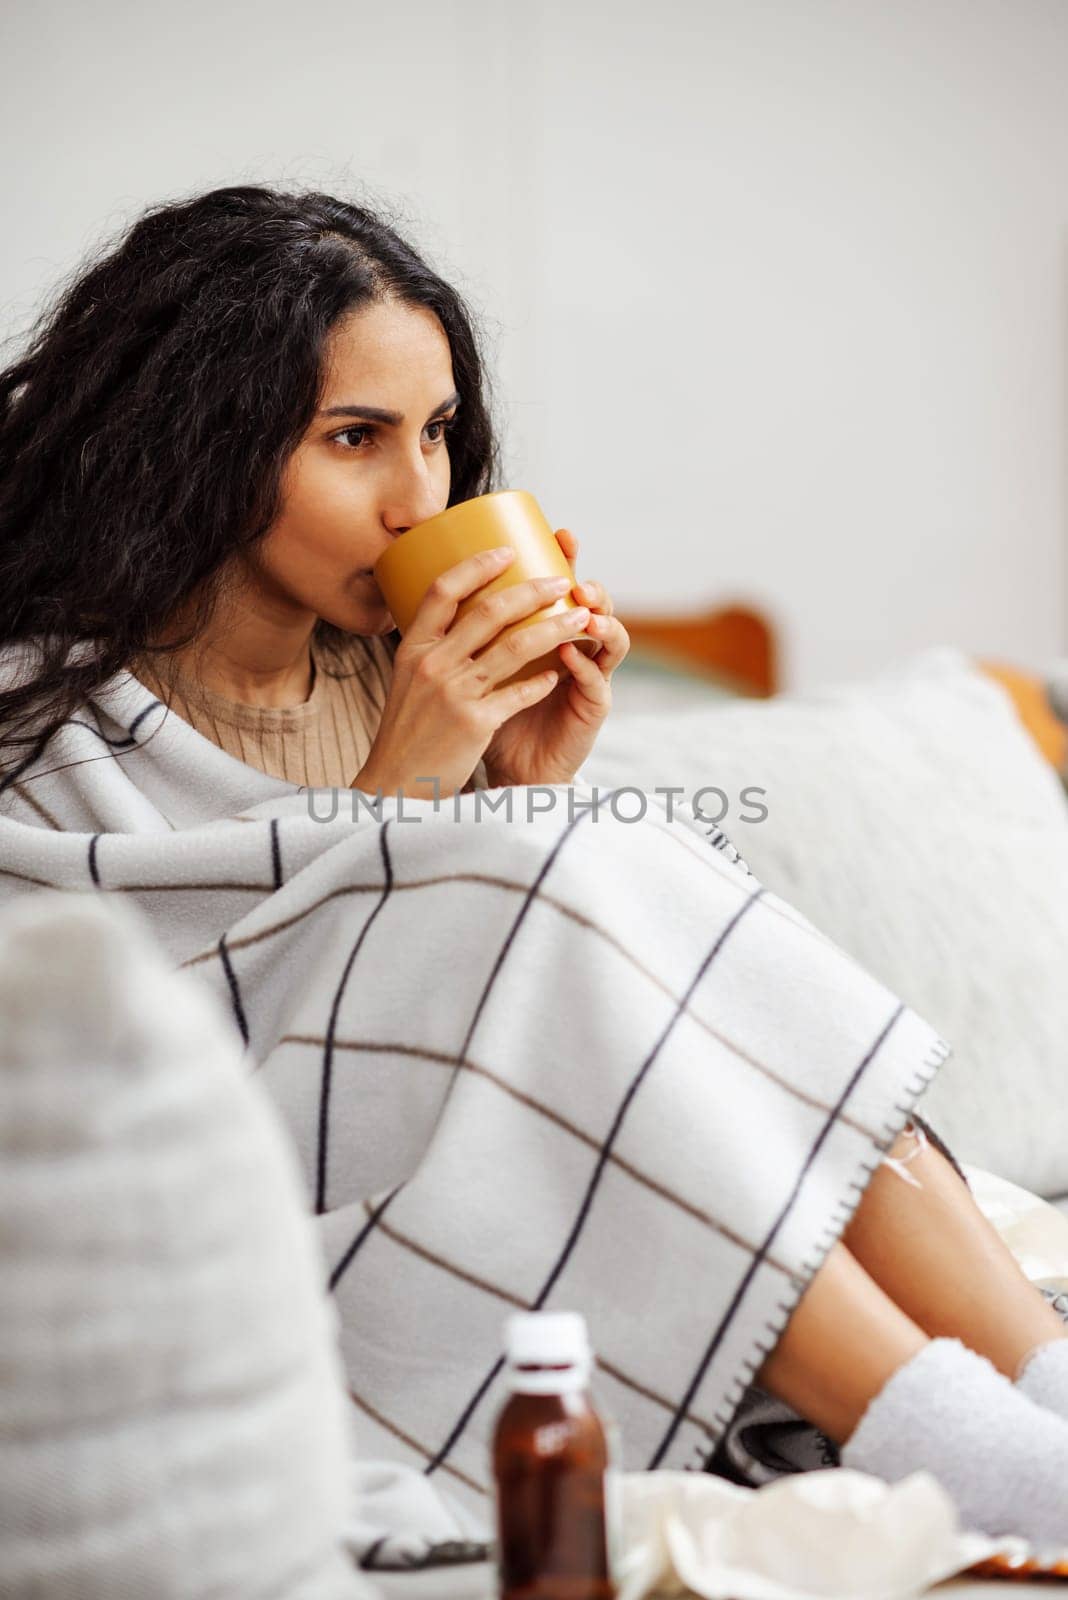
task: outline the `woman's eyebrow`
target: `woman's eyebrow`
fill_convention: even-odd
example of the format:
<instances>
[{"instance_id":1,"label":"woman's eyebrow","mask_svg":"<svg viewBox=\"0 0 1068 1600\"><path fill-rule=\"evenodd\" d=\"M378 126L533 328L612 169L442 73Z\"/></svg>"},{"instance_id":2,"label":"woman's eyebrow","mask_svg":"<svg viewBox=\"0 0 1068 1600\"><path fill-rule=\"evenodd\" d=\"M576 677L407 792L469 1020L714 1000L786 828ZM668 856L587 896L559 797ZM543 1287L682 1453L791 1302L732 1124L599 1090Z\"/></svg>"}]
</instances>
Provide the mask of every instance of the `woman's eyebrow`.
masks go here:
<instances>
[{"instance_id":1,"label":"woman's eyebrow","mask_svg":"<svg viewBox=\"0 0 1068 1600\"><path fill-rule=\"evenodd\" d=\"M402 413L373 407L348 404L328 408L321 411L320 415L325 417L340 416L356 417L398 427L405 420ZM431 418L452 407L459 404L461 397L459 393L455 391L429 414Z\"/></svg>"}]
</instances>

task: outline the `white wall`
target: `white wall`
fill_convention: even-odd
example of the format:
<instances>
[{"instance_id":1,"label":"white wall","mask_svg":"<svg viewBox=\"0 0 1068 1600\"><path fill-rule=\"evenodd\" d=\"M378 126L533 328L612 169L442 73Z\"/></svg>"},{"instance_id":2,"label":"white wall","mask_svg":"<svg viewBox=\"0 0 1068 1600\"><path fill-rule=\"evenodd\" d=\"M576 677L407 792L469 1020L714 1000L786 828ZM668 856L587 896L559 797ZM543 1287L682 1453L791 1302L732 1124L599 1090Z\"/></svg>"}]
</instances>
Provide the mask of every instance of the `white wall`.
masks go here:
<instances>
[{"instance_id":1,"label":"white wall","mask_svg":"<svg viewBox=\"0 0 1068 1600\"><path fill-rule=\"evenodd\" d=\"M288 3L149 5L100 0L94 5L9 3L0 26L0 110L8 155L0 179L0 318L13 331L89 245L154 200L233 180L305 181L398 201L408 228L458 278L486 317L501 379L511 481L536 491L551 515L582 538L585 573L607 582L620 607L684 608L739 597L766 606L783 627L788 678L797 685L856 674L926 642L944 641L1038 666L1068 648L1068 338L1068 3L1049 0L641 0L457 0L384 7L320 0L303 12Z\"/></svg>"}]
</instances>

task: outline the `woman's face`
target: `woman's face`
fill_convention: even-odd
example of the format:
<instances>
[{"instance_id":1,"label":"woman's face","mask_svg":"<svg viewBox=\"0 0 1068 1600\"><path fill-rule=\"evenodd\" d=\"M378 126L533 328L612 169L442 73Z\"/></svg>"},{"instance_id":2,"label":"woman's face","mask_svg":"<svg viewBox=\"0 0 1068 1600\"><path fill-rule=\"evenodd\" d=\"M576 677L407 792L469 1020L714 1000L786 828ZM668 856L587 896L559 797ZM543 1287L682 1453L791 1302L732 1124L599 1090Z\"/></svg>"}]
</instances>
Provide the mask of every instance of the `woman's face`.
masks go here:
<instances>
[{"instance_id":1,"label":"woman's face","mask_svg":"<svg viewBox=\"0 0 1068 1600\"><path fill-rule=\"evenodd\" d=\"M365 306L336 324L327 346L325 387L318 412L285 469L282 513L248 558L257 602L281 622L319 617L345 630L366 635L388 632L395 624L369 568L397 535L447 507L450 485L447 426L458 406L449 344L441 324L433 312L394 300Z\"/></svg>"}]
</instances>

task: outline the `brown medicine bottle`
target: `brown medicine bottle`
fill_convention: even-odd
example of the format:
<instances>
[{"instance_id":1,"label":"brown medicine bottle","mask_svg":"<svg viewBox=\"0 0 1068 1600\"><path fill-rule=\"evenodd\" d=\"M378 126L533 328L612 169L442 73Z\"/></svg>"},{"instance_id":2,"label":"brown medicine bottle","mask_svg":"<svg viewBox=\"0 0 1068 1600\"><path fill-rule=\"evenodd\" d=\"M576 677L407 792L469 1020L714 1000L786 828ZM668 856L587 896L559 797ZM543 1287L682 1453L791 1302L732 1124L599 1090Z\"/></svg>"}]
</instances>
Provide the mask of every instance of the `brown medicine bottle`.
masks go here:
<instances>
[{"instance_id":1,"label":"brown medicine bottle","mask_svg":"<svg viewBox=\"0 0 1068 1600\"><path fill-rule=\"evenodd\" d=\"M497 1560L500 1600L614 1600L616 1592L610 1569L616 1531L609 1527L609 1449L606 1431L588 1390L592 1359L584 1317L569 1312L533 1312L510 1316L505 1327L507 1373L511 1392L497 1419L492 1451L497 1513Z\"/></svg>"}]
</instances>

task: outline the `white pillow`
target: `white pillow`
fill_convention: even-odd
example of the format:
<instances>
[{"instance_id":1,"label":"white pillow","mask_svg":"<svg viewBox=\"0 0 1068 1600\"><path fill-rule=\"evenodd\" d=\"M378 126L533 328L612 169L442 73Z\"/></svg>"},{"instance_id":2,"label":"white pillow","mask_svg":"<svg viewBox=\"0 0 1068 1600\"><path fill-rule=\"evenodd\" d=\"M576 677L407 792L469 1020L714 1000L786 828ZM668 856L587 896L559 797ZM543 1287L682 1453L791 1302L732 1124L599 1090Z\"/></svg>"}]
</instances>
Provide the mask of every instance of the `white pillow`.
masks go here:
<instances>
[{"instance_id":1,"label":"white pillow","mask_svg":"<svg viewBox=\"0 0 1068 1600\"><path fill-rule=\"evenodd\" d=\"M275 1112L240 1060L232 1028L192 977L169 972L151 948L146 927L115 900L41 893L18 902L0 916L0 1541L4 1595L47 1595L52 1600L201 1600L222 1595L327 1600L367 1593L340 1545L349 1508L347 1417L334 1326L297 1166Z\"/></svg>"},{"instance_id":2,"label":"white pillow","mask_svg":"<svg viewBox=\"0 0 1068 1600\"><path fill-rule=\"evenodd\" d=\"M866 682L799 695L666 713L610 717L583 771L594 785L684 786L687 798L706 783L725 790L731 806L721 825L764 884L791 902L938 1029L955 1049L920 1107L959 1156L1048 1196L1068 1190L1068 807L1061 784L1023 729L1005 692L954 649L923 651ZM738 798L748 785L765 789L766 820ZM714 818L720 803L710 794L703 807Z\"/></svg>"}]
</instances>

